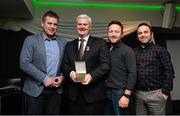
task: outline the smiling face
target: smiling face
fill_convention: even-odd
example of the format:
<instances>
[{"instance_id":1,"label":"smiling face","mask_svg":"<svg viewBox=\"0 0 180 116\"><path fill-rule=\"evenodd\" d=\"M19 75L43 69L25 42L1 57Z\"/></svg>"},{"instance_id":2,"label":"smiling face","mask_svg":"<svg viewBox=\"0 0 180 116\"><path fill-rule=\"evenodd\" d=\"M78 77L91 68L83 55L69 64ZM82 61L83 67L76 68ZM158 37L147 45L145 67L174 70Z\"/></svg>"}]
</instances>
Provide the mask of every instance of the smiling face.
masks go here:
<instances>
[{"instance_id":1,"label":"smiling face","mask_svg":"<svg viewBox=\"0 0 180 116\"><path fill-rule=\"evenodd\" d=\"M141 25L143 26L138 27L137 31L137 35L138 39L142 46L143 46L150 43L152 40L153 34L148 26L145 25Z\"/></svg>"},{"instance_id":2,"label":"smiling face","mask_svg":"<svg viewBox=\"0 0 180 116\"><path fill-rule=\"evenodd\" d=\"M76 30L78 34L79 37L83 38L89 35L91 30L91 26L90 21L86 18L79 18L76 23Z\"/></svg>"},{"instance_id":3,"label":"smiling face","mask_svg":"<svg viewBox=\"0 0 180 116\"><path fill-rule=\"evenodd\" d=\"M57 31L58 23L58 19L54 17L46 16L45 18L41 23L41 25L43 29L44 34L46 34L46 36L50 38L54 36Z\"/></svg>"},{"instance_id":4,"label":"smiling face","mask_svg":"<svg viewBox=\"0 0 180 116\"><path fill-rule=\"evenodd\" d=\"M113 24L109 26L108 31L108 35L107 33L108 37L108 38L112 44L114 44L121 40L122 36L122 28L117 24Z\"/></svg>"}]
</instances>

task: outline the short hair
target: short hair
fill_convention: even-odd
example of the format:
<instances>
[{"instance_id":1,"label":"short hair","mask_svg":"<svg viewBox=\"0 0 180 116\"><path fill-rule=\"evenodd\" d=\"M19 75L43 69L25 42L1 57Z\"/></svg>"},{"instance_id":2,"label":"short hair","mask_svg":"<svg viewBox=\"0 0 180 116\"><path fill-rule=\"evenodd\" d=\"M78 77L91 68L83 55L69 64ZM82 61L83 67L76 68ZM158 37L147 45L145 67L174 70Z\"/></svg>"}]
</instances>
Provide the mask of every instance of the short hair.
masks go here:
<instances>
[{"instance_id":1,"label":"short hair","mask_svg":"<svg viewBox=\"0 0 180 116\"><path fill-rule=\"evenodd\" d=\"M149 27L151 34L152 32L152 28L149 24L145 23L140 23L137 28L138 31L138 28L142 26L146 26Z\"/></svg>"},{"instance_id":2,"label":"short hair","mask_svg":"<svg viewBox=\"0 0 180 116\"><path fill-rule=\"evenodd\" d=\"M90 24L91 25L92 25L92 21L91 17L85 14L80 14L82 15L78 15L76 19L76 24L78 20L81 19L88 19L88 20Z\"/></svg>"},{"instance_id":3,"label":"short hair","mask_svg":"<svg viewBox=\"0 0 180 116\"><path fill-rule=\"evenodd\" d=\"M46 17L48 16L51 17L55 17L58 21L59 23L59 17L57 13L53 11L48 11L43 15L42 20L44 22Z\"/></svg>"},{"instance_id":4,"label":"short hair","mask_svg":"<svg viewBox=\"0 0 180 116\"><path fill-rule=\"evenodd\" d=\"M121 32L123 35L123 26L121 22L116 20L111 21L108 25L108 29L111 25L115 24L119 25L121 28Z\"/></svg>"}]
</instances>

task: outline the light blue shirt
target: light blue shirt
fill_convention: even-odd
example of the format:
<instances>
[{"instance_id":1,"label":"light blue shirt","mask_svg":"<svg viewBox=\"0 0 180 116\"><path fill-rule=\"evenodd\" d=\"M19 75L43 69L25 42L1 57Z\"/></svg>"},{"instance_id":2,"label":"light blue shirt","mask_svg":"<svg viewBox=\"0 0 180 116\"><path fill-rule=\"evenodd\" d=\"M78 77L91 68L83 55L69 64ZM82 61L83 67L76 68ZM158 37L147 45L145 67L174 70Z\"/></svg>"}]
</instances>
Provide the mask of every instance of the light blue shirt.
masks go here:
<instances>
[{"instance_id":1,"label":"light blue shirt","mask_svg":"<svg viewBox=\"0 0 180 116\"><path fill-rule=\"evenodd\" d=\"M44 80L44 81L49 77L47 76L54 77L55 77L57 73L58 66L59 60L59 48L57 43L56 38L51 39L53 38L49 39L45 39L45 44L46 60L46 67L47 75Z\"/></svg>"}]
</instances>

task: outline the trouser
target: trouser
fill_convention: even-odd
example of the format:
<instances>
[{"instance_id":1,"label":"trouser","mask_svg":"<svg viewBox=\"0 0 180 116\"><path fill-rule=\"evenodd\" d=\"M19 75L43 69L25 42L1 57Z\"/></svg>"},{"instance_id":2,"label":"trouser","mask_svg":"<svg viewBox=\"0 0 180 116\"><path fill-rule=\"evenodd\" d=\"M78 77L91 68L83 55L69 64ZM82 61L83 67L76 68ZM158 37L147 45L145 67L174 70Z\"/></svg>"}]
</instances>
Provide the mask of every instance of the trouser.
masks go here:
<instances>
[{"instance_id":1,"label":"trouser","mask_svg":"<svg viewBox=\"0 0 180 116\"><path fill-rule=\"evenodd\" d=\"M57 93L58 92L54 89L44 89L40 95L41 96L35 97L29 96L29 95L25 93L24 96L25 94L25 114L35 115L39 114L38 115L48 114L49 115L57 115L61 112L60 111L61 95Z\"/></svg>"},{"instance_id":2,"label":"trouser","mask_svg":"<svg viewBox=\"0 0 180 116\"><path fill-rule=\"evenodd\" d=\"M106 107L105 114L107 115L111 115L115 114L118 115L122 115L126 114L125 115L129 114L129 108L120 108L118 105L119 99L123 96L124 92L124 89L115 89L107 88L106 91L107 102Z\"/></svg>"},{"instance_id":3,"label":"trouser","mask_svg":"<svg viewBox=\"0 0 180 116\"><path fill-rule=\"evenodd\" d=\"M166 103L166 101L163 96L161 89L157 89L159 90L145 91L136 91L135 93L135 97L136 113L138 115L165 115Z\"/></svg>"},{"instance_id":4,"label":"trouser","mask_svg":"<svg viewBox=\"0 0 180 116\"><path fill-rule=\"evenodd\" d=\"M85 99L83 95L79 95L76 101L70 101L69 107L70 111L70 114L75 115L102 115L104 112L104 107L105 101L104 99L97 101L96 101L92 103L88 103Z\"/></svg>"}]
</instances>

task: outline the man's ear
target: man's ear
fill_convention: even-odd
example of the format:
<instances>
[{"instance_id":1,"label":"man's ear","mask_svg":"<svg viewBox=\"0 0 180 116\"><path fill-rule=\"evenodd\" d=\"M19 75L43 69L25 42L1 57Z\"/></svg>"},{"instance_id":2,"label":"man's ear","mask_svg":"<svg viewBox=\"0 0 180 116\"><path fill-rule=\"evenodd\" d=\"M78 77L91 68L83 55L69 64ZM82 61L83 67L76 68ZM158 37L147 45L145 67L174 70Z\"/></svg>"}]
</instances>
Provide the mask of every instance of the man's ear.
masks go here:
<instances>
[{"instance_id":1,"label":"man's ear","mask_svg":"<svg viewBox=\"0 0 180 116\"><path fill-rule=\"evenodd\" d=\"M42 26L43 28L44 24L41 20L41 28Z\"/></svg>"},{"instance_id":2,"label":"man's ear","mask_svg":"<svg viewBox=\"0 0 180 116\"><path fill-rule=\"evenodd\" d=\"M154 34L155 33L151 32L151 40L154 44L155 43Z\"/></svg>"},{"instance_id":3,"label":"man's ear","mask_svg":"<svg viewBox=\"0 0 180 116\"><path fill-rule=\"evenodd\" d=\"M151 32L152 37L154 38L154 34L155 33Z\"/></svg>"}]
</instances>

